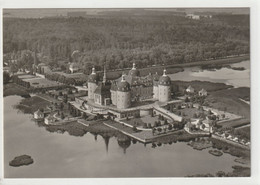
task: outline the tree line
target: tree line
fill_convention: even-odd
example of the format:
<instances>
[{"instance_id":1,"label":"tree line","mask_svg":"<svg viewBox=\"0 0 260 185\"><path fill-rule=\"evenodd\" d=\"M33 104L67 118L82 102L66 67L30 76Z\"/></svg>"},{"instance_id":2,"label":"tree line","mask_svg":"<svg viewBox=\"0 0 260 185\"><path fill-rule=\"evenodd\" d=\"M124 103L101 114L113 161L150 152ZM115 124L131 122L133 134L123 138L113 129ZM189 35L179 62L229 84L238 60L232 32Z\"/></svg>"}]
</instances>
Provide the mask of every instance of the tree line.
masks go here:
<instances>
[{"instance_id":1,"label":"tree line","mask_svg":"<svg viewBox=\"0 0 260 185\"><path fill-rule=\"evenodd\" d=\"M94 65L100 67L107 63L107 69L119 69L131 67L131 63L135 62L140 68L152 65L163 64L188 63L202 60L222 58L233 55L245 54L249 53L249 17L246 15L223 15L215 16L211 19L195 20L188 19L183 16L175 16L147 16L143 17L137 16L130 17L126 16L118 17L114 16L102 17L103 16L80 18L55 18L31 19L5 18L3 24L3 38L4 47L3 49L5 54L12 53L16 54L24 50L29 50L39 54L39 60L57 64L59 60L65 60L69 62L76 62L80 64L86 72L90 72L91 67ZM78 56L74 58L71 54L77 49L79 52Z\"/></svg>"}]
</instances>

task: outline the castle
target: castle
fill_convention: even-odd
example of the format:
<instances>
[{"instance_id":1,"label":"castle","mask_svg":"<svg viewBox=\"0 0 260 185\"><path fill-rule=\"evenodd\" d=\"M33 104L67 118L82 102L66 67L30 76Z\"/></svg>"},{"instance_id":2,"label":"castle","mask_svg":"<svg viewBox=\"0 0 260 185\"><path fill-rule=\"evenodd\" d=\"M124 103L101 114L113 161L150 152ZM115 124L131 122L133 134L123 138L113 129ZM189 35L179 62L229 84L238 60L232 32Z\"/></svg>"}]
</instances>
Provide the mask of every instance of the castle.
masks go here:
<instances>
[{"instance_id":1,"label":"castle","mask_svg":"<svg viewBox=\"0 0 260 185\"><path fill-rule=\"evenodd\" d=\"M107 78L106 70L104 70L104 74L102 82L100 81L98 76L96 73L95 68L93 68L91 73L88 78L88 99L93 100L95 104L102 105L108 105L112 103L115 106L119 109L126 109L131 107L132 103L142 100L150 99L157 100L160 102L168 102L171 97L171 81L170 77L166 74L166 70L163 71L163 75L159 76L157 73L153 75L152 74L142 77L140 75L140 71L136 67L134 62L132 68L127 75L123 74L120 78L112 81L108 81Z\"/></svg>"}]
</instances>

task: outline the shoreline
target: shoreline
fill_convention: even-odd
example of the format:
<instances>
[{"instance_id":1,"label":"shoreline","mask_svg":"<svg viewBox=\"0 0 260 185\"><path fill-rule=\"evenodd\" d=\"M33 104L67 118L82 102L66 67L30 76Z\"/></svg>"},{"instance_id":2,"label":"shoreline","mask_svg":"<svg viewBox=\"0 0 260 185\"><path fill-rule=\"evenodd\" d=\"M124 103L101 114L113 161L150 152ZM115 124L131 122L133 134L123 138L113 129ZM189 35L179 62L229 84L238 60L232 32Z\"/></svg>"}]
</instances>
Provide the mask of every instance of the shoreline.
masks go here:
<instances>
[{"instance_id":1,"label":"shoreline","mask_svg":"<svg viewBox=\"0 0 260 185\"><path fill-rule=\"evenodd\" d=\"M168 65L152 66L144 68L143 68L138 69L141 71L149 69L155 70L159 70L161 71L165 68L169 69L180 68L189 67L193 67L205 65L223 65L237 63L247 60L250 60L250 55L248 54L249 55L237 56L236 56L228 58L217 59L209 60L199 61L188 63L174 64ZM117 69L113 71L106 71L109 73L119 73L121 74L122 72L129 71L129 69ZM173 73L168 73L171 74L177 73L181 71L177 70L177 71ZM101 73L103 72L102 70Z\"/></svg>"}]
</instances>

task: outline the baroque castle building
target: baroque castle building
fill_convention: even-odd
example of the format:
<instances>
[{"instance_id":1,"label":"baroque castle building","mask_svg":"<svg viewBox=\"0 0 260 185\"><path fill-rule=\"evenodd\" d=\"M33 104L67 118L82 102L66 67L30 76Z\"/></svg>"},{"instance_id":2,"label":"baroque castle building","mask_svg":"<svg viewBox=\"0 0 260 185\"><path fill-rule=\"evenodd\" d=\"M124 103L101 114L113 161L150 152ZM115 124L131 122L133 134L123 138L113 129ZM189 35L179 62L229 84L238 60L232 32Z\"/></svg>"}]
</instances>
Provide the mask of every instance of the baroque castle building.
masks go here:
<instances>
[{"instance_id":1,"label":"baroque castle building","mask_svg":"<svg viewBox=\"0 0 260 185\"><path fill-rule=\"evenodd\" d=\"M166 70L163 71L163 75L159 76L157 73L153 75L151 73L146 76L140 76L140 71L136 67L134 62L133 67L128 73L128 75L124 74L118 79L114 80L110 82L107 79L106 70L104 70L104 76L102 81L99 80L98 76L95 71L95 68L93 68L91 73L88 78L88 99L94 101L94 103L101 105L108 105L111 103L119 109L125 109L130 107L135 102L136 102L148 99L152 99L157 100L160 102L166 102L170 100L171 96L171 81L170 77L166 74Z\"/></svg>"}]
</instances>

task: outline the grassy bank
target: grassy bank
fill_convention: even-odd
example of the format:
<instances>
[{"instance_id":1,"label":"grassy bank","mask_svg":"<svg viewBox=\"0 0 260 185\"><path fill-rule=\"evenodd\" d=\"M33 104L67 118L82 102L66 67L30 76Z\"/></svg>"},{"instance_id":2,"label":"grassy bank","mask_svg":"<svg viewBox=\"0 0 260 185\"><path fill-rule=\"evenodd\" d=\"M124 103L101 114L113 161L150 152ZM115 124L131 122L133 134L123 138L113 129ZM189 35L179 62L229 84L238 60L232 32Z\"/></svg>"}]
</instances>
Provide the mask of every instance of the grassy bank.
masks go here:
<instances>
[{"instance_id":1,"label":"grassy bank","mask_svg":"<svg viewBox=\"0 0 260 185\"><path fill-rule=\"evenodd\" d=\"M190 84L195 90L196 91L200 91L202 88L209 92L223 90L233 87L231 85L227 85L223 83L216 83L205 81L200 81L196 80L194 81L189 81L191 82L185 81L172 81L173 86L178 86L179 91L183 92Z\"/></svg>"},{"instance_id":2,"label":"grassy bank","mask_svg":"<svg viewBox=\"0 0 260 185\"><path fill-rule=\"evenodd\" d=\"M223 151L224 153L228 153L233 156L239 157L247 159L250 159L250 150L245 150L244 148L233 145L229 143L218 140L219 139L210 138L210 142L211 141L213 145L211 146L214 148L216 148Z\"/></svg>"},{"instance_id":3,"label":"grassy bank","mask_svg":"<svg viewBox=\"0 0 260 185\"><path fill-rule=\"evenodd\" d=\"M164 136L157 138L154 139L154 142L157 143L163 143L165 144L174 142L174 143L178 141L183 142L181 141L185 142L190 141L196 138L201 137L201 135L196 134L192 134L192 135L183 130L178 130L180 131L177 131L170 135Z\"/></svg>"},{"instance_id":4,"label":"grassy bank","mask_svg":"<svg viewBox=\"0 0 260 185\"><path fill-rule=\"evenodd\" d=\"M35 112L37 110L41 108L45 108L47 106L51 104L51 103L37 96L34 96L34 97L22 99L20 103L17 106L16 104L16 108L20 110L25 113L31 114Z\"/></svg>"},{"instance_id":5,"label":"grassy bank","mask_svg":"<svg viewBox=\"0 0 260 185\"><path fill-rule=\"evenodd\" d=\"M75 136L82 136L89 132L95 135L108 136L110 137L115 136L117 135L117 131L106 126L102 123L103 122L99 120L97 121L92 121L96 123L94 125L94 123L87 127L81 124L76 121L74 121L64 125L44 125L47 131L52 132L56 132L61 133L68 132L70 135Z\"/></svg>"},{"instance_id":6,"label":"grassy bank","mask_svg":"<svg viewBox=\"0 0 260 185\"><path fill-rule=\"evenodd\" d=\"M243 98L242 99L250 97L250 88L244 87L239 87L241 88L226 89L214 92L211 92L209 96L207 96L206 101L208 102L209 106L220 110L225 111L236 114L240 115L247 119L250 119L250 105L238 99L241 98Z\"/></svg>"},{"instance_id":7,"label":"grassy bank","mask_svg":"<svg viewBox=\"0 0 260 185\"><path fill-rule=\"evenodd\" d=\"M3 94L4 98L6 96L16 95L24 97L28 97L29 95L28 91L25 88L14 83L6 83L8 84L4 84L3 89Z\"/></svg>"},{"instance_id":8,"label":"grassy bank","mask_svg":"<svg viewBox=\"0 0 260 185\"><path fill-rule=\"evenodd\" d=\"M213 64L217 64L219 65L224 64L228 64L237 63L243 61L251 59L249 55L245 55L243 56L239 56L233 57L222 59L210 60L194 62L190 63L179 64L169 65L172 67L190 67L206 65Z\"/></svg>"}]
</instances>

